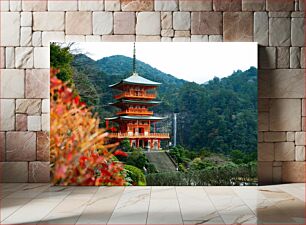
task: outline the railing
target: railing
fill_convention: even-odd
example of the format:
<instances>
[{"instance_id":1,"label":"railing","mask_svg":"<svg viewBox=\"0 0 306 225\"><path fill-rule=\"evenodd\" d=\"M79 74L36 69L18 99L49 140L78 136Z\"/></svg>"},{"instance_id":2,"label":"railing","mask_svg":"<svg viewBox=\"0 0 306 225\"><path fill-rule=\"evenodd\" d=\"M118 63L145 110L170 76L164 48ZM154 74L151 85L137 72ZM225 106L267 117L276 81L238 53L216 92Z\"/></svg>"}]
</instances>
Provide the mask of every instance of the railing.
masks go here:
<instances>
[{"instance_id":1,"label":"railing","mask_svg":"<svg viewBox=\"0 0 306 225\"><path fill-rule=\"evenodd\" d=\"M166 139L170 138L170 137L169 133L150 133L146 134L142 133L137 134L133 133L134 134L124 133L110 133L109 136L111 138L162 138Z\"/></svg>"},{"instance_id":2,"label":"railing","mask_svg":"<svg viewBox=\"0 0 306 225\"><path fill-rule=\"evenodd\" d=\"M115 99L128 98L139 98L150 99L154 99L156 98L156 94L150 93L134 93L124 92L114 96Z\"/></svg>"},{"instance_id":3,"label":"railing","mask_svg":"<svg viewBox=\"0 0 306 225\"><path fill-rule=\"evenodd\" d=\"M118 112L117 111L117 115L129 114L140 115L138 114L147 115L153 115L153 111L149 111L146 109L127 109L129 110L125 110Z\"/></svg>"}]
</instances>

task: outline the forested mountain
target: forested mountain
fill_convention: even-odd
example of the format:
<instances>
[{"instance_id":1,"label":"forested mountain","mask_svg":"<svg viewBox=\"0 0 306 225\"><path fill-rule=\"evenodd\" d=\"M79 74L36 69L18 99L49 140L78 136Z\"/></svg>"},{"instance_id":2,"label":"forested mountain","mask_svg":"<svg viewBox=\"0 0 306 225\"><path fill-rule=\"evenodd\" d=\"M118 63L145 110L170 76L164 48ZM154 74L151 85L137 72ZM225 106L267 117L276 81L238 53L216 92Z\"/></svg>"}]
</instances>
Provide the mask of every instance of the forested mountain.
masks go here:
<instances>
[{"instance_id":1,"label":"forested mountain","mask_svg":"<svg viewBox=\"0 0 306 225\"><path fill-rule=\"evenodd\" d=\"M160 128L171 133L171 118L174 112L178 113L178 143L184 146L198 151L204 148L212 151L221 152L227 152L237 149L246 152L256 151L257 147L257 70L253 67L245 71L236 70L229 77L221 79L216 78L202 85L178 79L171 75L162 72L143 62L137 60L136 64L137 72L142 76L151 80L163 83L158 90L159 98L163 103L153 108L155 113L168 116L169 120L160 125ZM73 66L75 71L73 80L82 98L89 105L94 106L94 110L99 113L101 120L106 117L114 115L116 109L107 105L113 101L112 92L107 86L131 75L132 67L132 59L124 56L112 56L95 61L82 54L74 55Z\"/></svg>"}]
</instances>

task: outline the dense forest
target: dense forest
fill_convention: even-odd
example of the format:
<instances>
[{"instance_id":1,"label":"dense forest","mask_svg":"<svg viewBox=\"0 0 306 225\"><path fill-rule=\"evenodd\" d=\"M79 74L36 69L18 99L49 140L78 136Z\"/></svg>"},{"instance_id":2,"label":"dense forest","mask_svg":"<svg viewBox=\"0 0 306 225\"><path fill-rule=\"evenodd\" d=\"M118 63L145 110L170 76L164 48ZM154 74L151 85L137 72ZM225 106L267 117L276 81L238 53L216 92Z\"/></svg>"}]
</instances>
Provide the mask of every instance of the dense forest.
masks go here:
<instances>
[{"instance_id":1,"label":"dense forest","mask_svg":"<svg viewBox=\"0 0 306 225\"><path fill-rule=\"evenodd\" d=\"M238 149L244 152L251 152L256 151L257 145L257 70L253 67L245 71L238 70L233 72L230 76L220 79L216 77L205 84L200 85L192 82L188 82L162 72L141 61L136 61L137 72L144 77L162 83L158 91L158 97L163 103L153 108L154 113L169 117L168 121L159 124L159 128L163 131L172 133L172 117L174 112L177 113L178 129L178 144L193 149L200 149L204 148L213 151L226 153L232 150ZM124 56L112 56L95 61L83 54L75 55L72 65L76 72L73 79L81 95L88 104L94 106L96 110L102 118L113 115L116 109L107 105L113 101L113 94L108 86L130 75L132 68L132 59Z\"/></svg>"}]
</instances>

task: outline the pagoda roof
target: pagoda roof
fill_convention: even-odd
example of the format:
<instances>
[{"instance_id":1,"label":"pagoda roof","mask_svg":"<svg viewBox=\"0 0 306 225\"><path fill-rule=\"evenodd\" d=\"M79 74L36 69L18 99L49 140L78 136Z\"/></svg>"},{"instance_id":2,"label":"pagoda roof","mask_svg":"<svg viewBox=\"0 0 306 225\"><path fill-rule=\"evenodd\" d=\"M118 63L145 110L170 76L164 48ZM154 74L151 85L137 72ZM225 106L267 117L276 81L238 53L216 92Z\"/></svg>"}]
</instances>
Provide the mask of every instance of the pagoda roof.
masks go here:
<instances>
[{"instance_id":1,"label":"pagoda roof","mask_svg":"<svg viewBox=\"0 0 306 225\"><path fill-rule=\"evenodd\" d=\"M105 118L105 120L119 120L117 119L126 120L161 120L165 119L165 117L149 116L115 116L117 117Z\"/></svg>"},{"instance_id":2,"label":"pagoda roof","mask_svg":"<svg viewBox=\"0 0 306 225\"><path fill-rule=\"evenodd\" d=\"M160 101L149 101L137 100L133 100L121 99L120 101L112 102L114 103L109 103L109 105L113 105L126 104L137 104L152 105L160 104L162 102Z\"/></svg>"},{"instance_id":3,"label":"pagoda roof","mask_svg":"<svg viewBox=\"0 0 306 225\"><path fill-rule=\"evenodd\" d=\"M134 72L131 76L116 83L112 85L109 85L110 88L115 88L120 86L124 84L144 85L147 86L157 86L161 85L161 83L155 82L148 79L142 77L137 74L139 73Z\"/></svg>"}]
</instances>

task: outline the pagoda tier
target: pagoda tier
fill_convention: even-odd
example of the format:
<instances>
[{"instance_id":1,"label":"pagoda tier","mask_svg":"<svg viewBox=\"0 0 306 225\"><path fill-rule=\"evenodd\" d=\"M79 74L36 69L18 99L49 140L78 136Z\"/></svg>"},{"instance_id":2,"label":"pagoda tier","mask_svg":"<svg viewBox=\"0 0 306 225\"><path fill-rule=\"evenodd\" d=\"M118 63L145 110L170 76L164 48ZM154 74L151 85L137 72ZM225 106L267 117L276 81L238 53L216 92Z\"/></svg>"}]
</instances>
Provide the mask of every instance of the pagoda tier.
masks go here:
<instances>
[{"instance_id":1,"label":"pagoda tier","mask_svg":"<svg viewBox=\"0 0 306 225\"><path fill-rule=\"evenodd\" d=\"M120 109L116 114L116 116L110 118L106 118L106 127L108 130L110 126L114 132L114 127L109 125L114 122L118 127L117 132L110 133L109 137L118 140L129 139L131 147L139 147L156 150L160 149L161 140L168 140L170 137L168 133L160 133L156 132L155 123L166 118L162 117L154 116L154 112L148 109L160 103L160 101L153 100L157 98L156 88L162 83L155 82L142 77L137 74L135 70L135 49L134 49L133 72L131 76L119 82L109 86L111 88L121 92L114 95L115 102L109 104ZM153 125L153 132L151 132L151 125Z\"/></svg>"}]
</instances>

